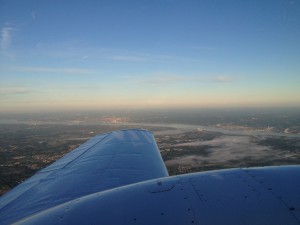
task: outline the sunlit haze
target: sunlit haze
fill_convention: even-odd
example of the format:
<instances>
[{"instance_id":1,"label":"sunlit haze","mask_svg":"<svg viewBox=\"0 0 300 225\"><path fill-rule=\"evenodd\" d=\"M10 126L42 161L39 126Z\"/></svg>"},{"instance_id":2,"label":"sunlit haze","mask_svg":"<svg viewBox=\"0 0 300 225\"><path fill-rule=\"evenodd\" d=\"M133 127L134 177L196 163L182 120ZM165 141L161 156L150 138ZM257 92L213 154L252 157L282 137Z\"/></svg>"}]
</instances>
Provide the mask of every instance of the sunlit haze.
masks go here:
<instances>
[{"instance_id":1,"label":"sunlit haze","mask_svg":"<svg viewBox=\"0 0 300 225\"><path fill-rule=\"evenodd\" d=\"M34 1L0 0L0 112L14 112L56 110L128 108L217 107L258 107L263 106L300 107L300 0L289 0L263 1L259 0L247 1L152 0L106 1L48 1Z\"/></svg>"}]
</instances>

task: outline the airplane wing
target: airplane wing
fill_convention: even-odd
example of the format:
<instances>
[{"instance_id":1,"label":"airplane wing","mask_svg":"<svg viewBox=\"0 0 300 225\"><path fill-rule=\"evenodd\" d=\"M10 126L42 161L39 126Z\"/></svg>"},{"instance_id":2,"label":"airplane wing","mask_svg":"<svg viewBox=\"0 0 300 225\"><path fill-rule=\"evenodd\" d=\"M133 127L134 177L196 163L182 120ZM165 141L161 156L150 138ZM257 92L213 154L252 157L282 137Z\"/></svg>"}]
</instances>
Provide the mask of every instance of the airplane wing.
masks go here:
<instances>
[{"instance_id":1,"label":"airplane wing","mask_svg":"<svg viewBox=\"0 0 300 225\"><path fill-rule=\"evenodd\" d=\"M223 170L195 173L169 177L151 133L143 130L124 130L97 136L20 185L0 198L0 224L36 225L69 224L75 225L84 224L117 225L163 225L208 224L217 225L221 224L240 225L300 225L300 166L284 166Z\"/></svg>"},{"instance_id":2,"label":"airplane wing","mask_svg":"<svg viewBox=\"0 0 300 225\"><path fill-rule=\"evenodd\" d=\"M59 204L90 194L146 180L168 176L168 173L162 159L153 136L151 132L144 130L133 130L117 131L105 134L99 135L91 139L48 167L40 171L32 177L21 184L11 191L0 198L0 224L7 224L27 216Z\"/></svg>"}]
</instances>

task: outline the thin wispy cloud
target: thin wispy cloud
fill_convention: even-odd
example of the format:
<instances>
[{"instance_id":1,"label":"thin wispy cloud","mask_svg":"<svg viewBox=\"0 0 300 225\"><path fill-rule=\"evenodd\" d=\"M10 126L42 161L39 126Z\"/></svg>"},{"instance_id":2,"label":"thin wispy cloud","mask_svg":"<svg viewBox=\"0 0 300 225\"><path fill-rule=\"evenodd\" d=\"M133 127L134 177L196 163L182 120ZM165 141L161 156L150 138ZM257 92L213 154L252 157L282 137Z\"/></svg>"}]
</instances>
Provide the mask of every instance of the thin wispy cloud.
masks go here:
<instances>
[{"instance_id":1,"label":"thin wispy cloud","mask_svg":"<svg viewBox=\"0 0 300 225\"><path fill-rule=\"evenodd\" d=\"M36 19L36 12L34 11L31 12L31 17L32 19Z\"/></svg>"},{"instance_id":2,"label":"thin wispy cloud","mask_svg":"<svg viewBox=\"0 0 300 225\"><path fill-rule=\"evenodd\" d=\"M198 75L200 76L195 76L191 77L188 79L186 79L193 82L204 83L218 83L222 84L231 83L236 81L236 77L231 76L227 75L221 75L217 76L211 75Z\"/></svg>"},{"instance_id":3,"label":"thin wispy cloud","mask_svg":"<svg viewBox=\"0 0 300 225\"><path fill-rule=\"evenodd\" d=\"M138 77L134 76L126 76L122 78L126 79L129 83L136 84L138 84L154 86L167 85L177 83L183 83L186 85L193 83L193 84L197 83L201 84L210 83L217 83L224 84L233 82L236 80L231 76L223 76L225 75L217 76L205 76L201 75L197 76L185 75L181 75L165 73L156 73L152 74L148 74L146 75L144 74Z\"/></svg>"},{"instance_id":4,"label":"thin wispy cloud","mask_svg":"<svg viewBox=\"0 0 300 225\"><path fill-rule=\"evenodd\" d=\"M151 77L147 79L143 80L143 82L152 85L157 85L166 84L170 84L180 82L186 80L186 78L182 76L174 75L162 75L164 76L159 76Z\"/></svg>"},{"instance_id":5,"label":"thin wispy cloud","mask_svg":"<svg viewBox=\"0 0 300 225\"><path fill-rule=\"evenodd\" d=\"M9 48L9 47L11 43L12 37L12 33L15 29L16 30L12 25L8 24L5 25L5 26L1 28L1 35L0 46L2 51L4 51Z\"/></svg>"},{"instance_id":6,"label":"thin wispy cloud","mask_svg":"<svg viewBox=\"0 0 300 225\"><path fill-rule=\"evenodd\" d=\"M155 86L167 85L182 82L188 79L183 76L173 74L163 73L156 73L154 74L150 74L138 76L123 76L123 79L125 79L127 83L131 84Z\"/></svg>"},{"instance_id":7,"label":"thin wispy cloud","mask_svg":"<svg viewBox=\"0 0 300 225\"><path fill-rule=\"evenodd\" d=\"M96 71L87 69L73 68L61 68L43 67L15 67L13 68L8 68L8 70L15 71L23 72L40 73L56 73L73 74L93 74L97 73Z\"/></svg>"},{"instance_id":8,"label":"thin wispy cloud","mask_svg":"<svg viewBox=\"0 0 300 225\"><path fill-rule=\"evenodd\" d=\"M102 61L107 61L134 63L157 63L161 64L188 63L200 63L207 62L207 59L190 57L186 56L170 54L160 54L150 53L146 51L137 51L121 48L115 48L95 47L91 48L86 46L86 43L83 43L77 40L71 40L69 41L64 41L55 43L38 43L33 51L38 54L43 54L44 56L57 59L57 58L66 59L75 59L88 60L94 62L101 60Z\"/></svg>"},{"instance_id":9,"label":"thin wispy cloud","mask_svg":"<svg viewBox=\"0 0 300 225\"><path fill-rule=\"evenodd\" d=\"M141 56L124 55L115 55L117 56L113 56L109 59L115 60L113 61L118 61L133 62L144 62L148 60L145 57Z\"/></svg>"},{"instance_id":10,"label":"thin wispy cloud","mask_svg":"<svg viewBox=\"0 0 300 225\"><path fill-rule=\"evenodd\" d=\"M234 78L230 76L226 76L223 75L219 76L218 76L213 79L214 82L221 83L229 83L234 81Z\"/></svg>"},{"instance_id":11,"label":"thin wispy cloud","mask_svg":"<svg viewBox=\"0 0 300 225\"><path fill-rule=\"evenodd\" d=\"M154 60L153 61L161 63L202 63L208 60L205 60L197 58L182 57L170 55L150 55L152 56Z\"/></svg>"},{"instance_id":12,"label":"thin wispy cloud","mask_svg":"<svg viewBox=\"0 0 300 225\"><path fill-rule=\"evenodd\" d=\"M5 95L20 94L26 94L32 92L32 90L28 88L24 87L0 87L0 95Z\"/></svg>"},{"instance_id":13,"label":"thin wispy cloud","mask_svg":"<svg viewBox=\"0 0 300 225\"><path fill-rule=\"evenodd\" d=\"M216 47L206 46L202 46L188 45L187 47L188 49L192 49L202 51L216 51L217 49Z\"/></svg>"},{"instance_id":14,"label":"thin wispy cloud","mask_svg":"<svg viewBox=\"0 0 300 225\"><path fill-rule=\"evenodd\" d=\"M80 59L85 60L86 60L92 57L89 55L83 55L85 56L81 56L83 57Z\"/></svg>"}]
</instances>

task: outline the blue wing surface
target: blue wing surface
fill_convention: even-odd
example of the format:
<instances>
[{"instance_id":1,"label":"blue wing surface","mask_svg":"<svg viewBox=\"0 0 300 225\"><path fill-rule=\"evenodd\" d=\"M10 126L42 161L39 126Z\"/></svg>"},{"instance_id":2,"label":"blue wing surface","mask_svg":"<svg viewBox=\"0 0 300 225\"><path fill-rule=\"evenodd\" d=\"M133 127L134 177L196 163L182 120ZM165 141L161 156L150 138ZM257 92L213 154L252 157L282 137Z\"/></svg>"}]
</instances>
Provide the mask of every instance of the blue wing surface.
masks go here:
<instances>
[{"instance_id":1,"label":"blue wing surface","mask_svg":"<svg viewBox=\"0 0 300 225\"><path fill-rule=\"evenodd\" d=\"M169 176L158 149L152 133L145 130L132 129L113 132L96 136L66 155L62 158L46 168L42 170L0 198L0 224L8 224L30 215L59 204L90 194L130 184L152 179Z\"/></svg>"},{"instance_id":2,"label":"blue wing surface","mask_svg":"<svg viewBox=\"0 0 300 225\"><path fill-rule=\"evenodd\" d=\"M160 225L172 224L173 225L202 224L225 225L223 224L238 225L300 225L300 205L300 166L277 166L246 169L234 169L213 171L165 177L125 186L98 193L91 194L53 207L19 221L15 225L51 225L55 224L66 225L98 224L105 225L151 225L155 224Z\"/></svg>"}]
</instances>

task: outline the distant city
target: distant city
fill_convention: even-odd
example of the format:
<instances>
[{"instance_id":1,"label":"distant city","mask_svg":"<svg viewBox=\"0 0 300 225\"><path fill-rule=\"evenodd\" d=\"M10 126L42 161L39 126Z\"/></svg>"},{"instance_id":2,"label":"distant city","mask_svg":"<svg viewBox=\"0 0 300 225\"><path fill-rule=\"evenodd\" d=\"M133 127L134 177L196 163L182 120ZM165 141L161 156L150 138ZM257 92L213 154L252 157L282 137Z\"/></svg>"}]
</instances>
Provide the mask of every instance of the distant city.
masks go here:
<instances>
[{"instance_id":1,"label":"distant city","mask_svg":"<svg viewBox=\"0 0 300 225\"><path fill-rule=\"evenodd\" d=\"M170 175L227 168L278 165L300 164L300 109L248 109L191 109L116 111L72 112L13 114L0 114L0 194L4 193L75 148L97 134L120 129L135 128L147 129L153 132Z\"/></svg>"}]
</instances>

